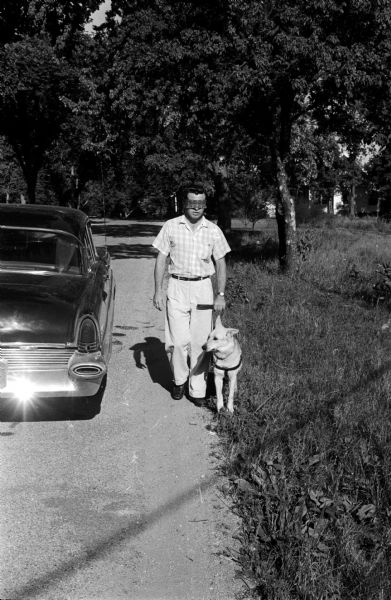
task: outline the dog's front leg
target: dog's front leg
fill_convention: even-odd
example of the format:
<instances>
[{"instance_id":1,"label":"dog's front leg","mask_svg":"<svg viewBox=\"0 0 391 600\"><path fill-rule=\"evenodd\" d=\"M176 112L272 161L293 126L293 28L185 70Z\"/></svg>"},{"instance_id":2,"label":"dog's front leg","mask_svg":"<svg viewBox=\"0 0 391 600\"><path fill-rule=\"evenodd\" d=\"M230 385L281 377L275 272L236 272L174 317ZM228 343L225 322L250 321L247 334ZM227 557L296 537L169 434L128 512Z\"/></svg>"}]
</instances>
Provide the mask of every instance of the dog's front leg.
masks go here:
<instances>
[{"instance_id":1,"label":"dog's front leg","mask_svg":"<svg viewBox=\"0 0 391 600\"><path fill-rule=\"evenodd\" d=\"M227 408L230 413L234 413L234 397L237 387L237 369L236 371L232 371L228 373L229 381L229 391L227 404Z\"/></svg>"},{"instance_id":2,"label":"dog's front leg","mask_svg":"<svg viewBox=\"0 0 391 600\"><path fill-rule=\"evenodd\" d=\"M216 391L216 395L217 405L216 403L217 412L221 411L224 405L223 398L223 384L224 372L220 370L215 369L214 374L215 387Z\"/></svg>"}]
</instances>

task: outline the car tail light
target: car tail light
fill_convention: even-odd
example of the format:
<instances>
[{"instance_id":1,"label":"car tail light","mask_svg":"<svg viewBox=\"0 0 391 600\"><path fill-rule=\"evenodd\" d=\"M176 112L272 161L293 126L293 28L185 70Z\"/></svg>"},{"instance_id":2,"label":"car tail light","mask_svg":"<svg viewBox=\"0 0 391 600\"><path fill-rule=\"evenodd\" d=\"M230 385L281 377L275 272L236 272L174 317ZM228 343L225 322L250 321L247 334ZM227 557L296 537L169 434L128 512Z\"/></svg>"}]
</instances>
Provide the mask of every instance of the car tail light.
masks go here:
<instances>
[{"instance_id":1,"label":"car tail light","mask_svg":"<svg viewBox=\"0 0 391 600\"><path fill-rule=\"evenodd\" d=\"M96 352L99 348L99 339L98 330L95 322L91 317L86 317L82 322L79 330L78 341L78 351L81 353L89 353Z\"/></svg>"}]
</instances>

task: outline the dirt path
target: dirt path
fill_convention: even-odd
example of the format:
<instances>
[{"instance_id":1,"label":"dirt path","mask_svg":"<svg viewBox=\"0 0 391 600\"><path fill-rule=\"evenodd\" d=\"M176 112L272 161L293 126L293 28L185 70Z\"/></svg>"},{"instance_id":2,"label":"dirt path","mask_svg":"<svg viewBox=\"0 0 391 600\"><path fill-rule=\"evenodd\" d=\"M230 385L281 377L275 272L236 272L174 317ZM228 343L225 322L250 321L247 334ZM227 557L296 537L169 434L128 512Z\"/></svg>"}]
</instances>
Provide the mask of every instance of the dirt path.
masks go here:
<instances>
[{"instance_id":1,"label":"dirt path","mask_svg":"<svg viewBox=\"0 0 391 600\"><path fill-rule=\"evenodd\" d=\"M41 418L39 405L33 409L30 421L0 422L0 599L17 600L243 600L242 581L236 577L237 565L232 559L238 523L227 507L220 487L225 483L219 472L218 440L208 428L214 417L208 410L197 408L187 401L173 402L168 391L170 376L163 341L163 315L152 307L153 259L151 242L159 227L150 224L123 222L109 225L107 239L102 235L95 236L99 245L108 244L117 282L113 356L100 414L89 420L68 417L66 410L55 409L51 419Z\"/></svg>"},{"instance_id":2,"label":"dirt path","mask_svg":"<svg viewBox=\"0 0 391 600\"><path fill-rule=\"evenodd\" d=\"M116 340L107 394L126 407L131 420L135 444L131 445L131 463L134 473L134 484L143 506L135 548L137 553L131 598L142 600L232 600L242 596L242 582L237 577L237 565L231 558L236 543L233 536L239 523L226 506L226 500L220 490L224 482L219 472L218 441L209 428L214 416L207 410L194 407L187 399L177 402L172 400L169 393L170 373L164 351L164 336L163 315L152 306L154 257L150 245L159 226L155 225L130 222L119 226L129 228L130 236L108 237L106 241L113 258L112 262L117 282L117 295L114 333ZM125 388L116 372L127 372Z\"/></svg>"},{"instance_id":3,"label":"dirt path","mask_svg":"<svg viewBox=\"0 0 391 600\"><path fill-rule=\"evenodd\" d=\"M236 577L237 565L232 559L238 523L227 507L220 487L225 483L219 472L218 440L208 428L214 417L208 410L197 408L187 401L173 402L168 391L170 376L163 341L163 315L153 308L152 297L154 258L150 243L160 227L149 223L122 222L109 225L107 238L97 233L96 242L109 247L117 284L113 355L100 414L88 420L67 416L66 406L55 409L50 420L40 416L40 404L33 408L31 420L0 423L0 598L14 600L243 600L242 581Z\"/></svg>"}]
</instances>

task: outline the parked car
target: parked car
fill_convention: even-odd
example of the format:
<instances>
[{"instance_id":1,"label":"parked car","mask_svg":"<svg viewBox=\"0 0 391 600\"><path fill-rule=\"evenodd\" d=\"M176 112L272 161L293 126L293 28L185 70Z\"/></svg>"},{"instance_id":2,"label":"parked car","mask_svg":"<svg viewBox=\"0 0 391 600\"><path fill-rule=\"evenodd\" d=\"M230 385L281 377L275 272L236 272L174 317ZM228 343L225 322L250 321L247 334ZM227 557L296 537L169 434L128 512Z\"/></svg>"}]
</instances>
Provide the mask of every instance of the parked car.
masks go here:
<instances>
[{"instance_id":1,"label":"parked car","mask_svg":"<svg viewBox=\"0 0 391 600\"><path fill-rule=\"evenodd\" d=\"M108 364L111 352L115 291L115 284L107 247L95 248L89 218L79 210L54 206L0 204L0 400L7 399L13 403L39 402L40 398L71 398L82 403L86 398L100 403L104 391Z\"/></svg>"}]
</instances>

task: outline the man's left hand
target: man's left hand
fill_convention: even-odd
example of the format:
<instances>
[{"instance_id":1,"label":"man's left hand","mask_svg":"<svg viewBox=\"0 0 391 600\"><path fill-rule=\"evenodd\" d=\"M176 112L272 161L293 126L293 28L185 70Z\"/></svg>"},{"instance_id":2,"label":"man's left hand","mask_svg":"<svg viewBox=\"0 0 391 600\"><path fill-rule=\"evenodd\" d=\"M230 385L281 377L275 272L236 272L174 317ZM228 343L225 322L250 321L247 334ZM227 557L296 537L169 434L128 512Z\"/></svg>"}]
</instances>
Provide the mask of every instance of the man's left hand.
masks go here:
<instances>
[{"instance_id":1,"label":"man's left hand","mask_svg":"<svg viewBox=\"0 0 391 600\"><path fill-rule=\"evenodd\" d=\"M218 313L222 313L225 309L226 304L225 299L223 296L218 295L215 297L214 304L214 311Z\"/></svg>"}]
</instances>

